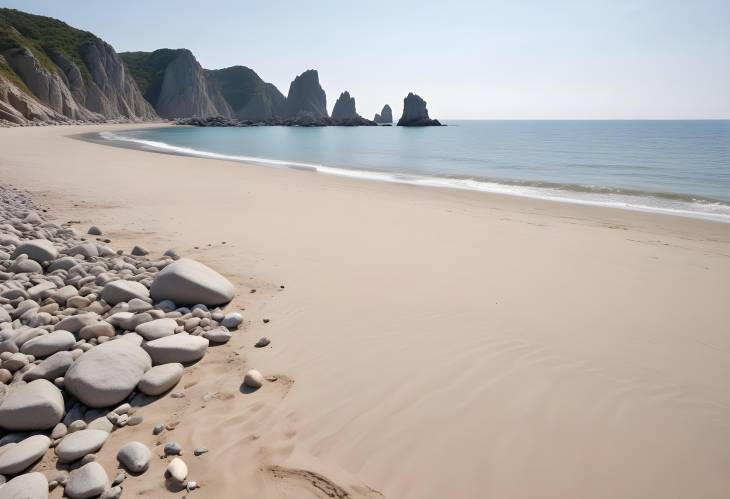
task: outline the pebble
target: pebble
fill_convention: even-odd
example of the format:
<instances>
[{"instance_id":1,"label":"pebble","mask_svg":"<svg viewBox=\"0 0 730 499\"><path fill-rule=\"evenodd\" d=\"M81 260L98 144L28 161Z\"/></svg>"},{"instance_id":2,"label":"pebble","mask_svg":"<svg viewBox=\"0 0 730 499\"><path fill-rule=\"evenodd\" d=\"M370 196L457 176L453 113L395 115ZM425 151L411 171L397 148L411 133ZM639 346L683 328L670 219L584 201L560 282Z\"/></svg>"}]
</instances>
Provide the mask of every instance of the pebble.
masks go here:
<instances>
[{"instance_id":1,"label":"pebble","mask_svg":"<svg viewBox=\"0 0 730 499\"><path fill-rule=\"evenodd\" d=\"M172 441L165 444L163 449L166 456L167 455L180 455L182 451L182 447L181 446L178 442Z\"/></svg>"},{"instance_id":2,"label":"pebble","mask_svg":"<svg viewBox=\"0 0 730 499\"><path fill-rule=\"evenodd\" d=\"M127 477L126 473L123 471L119 471L113 480L111 485L114 486L121 484Z\"/></svg>"},{"instance_id":3,"label":"pebble","mask_svg":"<svg viewBox=\"0 0 730 499\"><path fill-rule=\"evenodd\" d=\"M70 472L68 481L65 487L65 495L72 499L86 499L98 496L104 492L109 486L107 475L102 466L96 462L91 462L80 467Z\"/></svg>"},{"instance_id":4,"label":"pebble","mask_svg":"<svg viewBox=\"0 0 730 499\"><path fill-rule=\"evenodd\" d=\"M42 473L37 472L33 472L17 476L6 483L0 489L0 498L5 499L47 499L49 485L47 479Z\"/></svg>"},{"instance_id":5,"label":"pebble","mask_svg":"<svg viewBox=\"0 0 730 499\"><path fill-rule=\"evenodd\" d=\"M271 342L269 338L267 337L263 337L258 340L254 346L257 348L260 348L268 346Z\"/></svg>"},{"instance_id":6,"label":"pebble","mask_svg":"<svg viewBox=\"0 0 730 499\"><path fill-rule=\"evenodd\" d=\"M33 435L16 444L7 444L0 455L0 473L5 474L16 474L22 472L42 457L51 445L51 441L46 435Z\"/></svg>"},{"instance_id":7,"label":"pebble","mask_svg":"<svg viewBox=\"0 0 730 499\"><path fill-rule=\"evenodd\" d=\"M122 487L117 485L107 489L101 494L100 499L119 499L122 495L123 491Z\"/></svg>"},{"instance_id":8,"label":"pebble","mask_svg":"<svg viewBox=\"0 0 730 499\"><path fill-rule=\"evenodd\" d=\"M55 448L55 452L60 462L71 462L82 458L88 454L98 451L103 445L110 434L102 430L92 429L85 429L66 435Z\"/></svg>"},{"instance_id":9,"label":"pebble","mask_svg":"<svg viewBox=\"0 0 730 499\"><path fill-rule=\"evenodd\" d=\"M256 389L262 387L264 383L264 379L261 373L255 369L251 369L245 373L244 380L244 385L251 388Z\"/></svg>"},{"instance_id":10,"label":"pebble","mask_svg":"<svg viewBox=\"0 0 730 499\"><path fill-rule=\"evenodd\" d=\"M96 236L100 236L102 235L102 231L96 226L93 226L93 225L88 229L87 234Z\"/></svg>"},{"instance_id":11,"label":"pebble","mask_svg":"<svg viewBox=\"0 0 730 499\"><path fill-rule=\"evenodd\" d=\"M160 423L158 423L154 426L153 431L153 435L156 435L161 434L164 430L165 432L165 428L164 424Z\"/></svg>"},{"instance_id":12,"label":"pebble","mask_svg":"<svg viewBox=\"0 0 730 499\"><path fill-rule=\"evenodd\" d=\"M199 447L194 449L194 454L195 456L199 456L203 454L208 452L208 449L203 447Z\"/></svg>"}]
</instances>

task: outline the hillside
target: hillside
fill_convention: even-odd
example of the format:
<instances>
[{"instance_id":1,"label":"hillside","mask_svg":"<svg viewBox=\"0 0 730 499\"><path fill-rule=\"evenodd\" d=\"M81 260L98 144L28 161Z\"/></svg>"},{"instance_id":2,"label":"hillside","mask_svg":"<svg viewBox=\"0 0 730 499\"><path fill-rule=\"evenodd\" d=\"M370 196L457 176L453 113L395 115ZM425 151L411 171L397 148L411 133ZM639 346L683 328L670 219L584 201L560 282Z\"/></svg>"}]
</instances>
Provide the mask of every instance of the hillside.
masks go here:
<instances>
[{"instance_id":1,"label":"hillside","mask_svg":"<svg viewBox=\"0 0 730 499\"><path fill-rule=\"evenodd\" d=\"M35 121L65 122L74 120L103 121L107 119L140 120L157 118L154 110L143 98L121 59L111 46L93 34L72 27L56 19L24 13L13 9L0 9L0 119L19 124Z\"/></svg>"},{"instance_id":2,"label":"hillside","mask_svg":"<svg viewBox=\"0 0 730 499\"><path fill-rule=\"evenodd\" d=\"M243 120L262 120L284 116L285 111L286 99L275 86L262 80L252 69L242 66L235 66L217 70L205 70L208 77L216 83L222 94L233 110L236 117Z\"/></svg>"}]
</instances>

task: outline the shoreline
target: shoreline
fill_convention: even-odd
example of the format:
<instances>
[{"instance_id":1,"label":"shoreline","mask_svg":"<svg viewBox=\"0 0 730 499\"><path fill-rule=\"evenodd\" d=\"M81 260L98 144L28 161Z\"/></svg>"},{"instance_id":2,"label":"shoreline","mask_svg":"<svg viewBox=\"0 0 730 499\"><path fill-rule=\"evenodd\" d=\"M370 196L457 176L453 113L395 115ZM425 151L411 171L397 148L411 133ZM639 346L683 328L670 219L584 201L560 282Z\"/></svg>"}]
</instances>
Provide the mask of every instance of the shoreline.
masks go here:
<instances>
[{"instance_id":1,"label":"shoreline","mask_svg":"<svg viewBox=\"0 0 730 499\"><path fill-rule=\"evenodd\" d=\"M722 466L728 459L730 400L725 381L730 378L730 289L730 228L727 223L448 189L376 182L283 169L109 147L68 137L88 127L8 129L0 134L0 168L4 181L30 191L62 220L97 224L118 248L140 243L156 255L172 246L228 276L238 290L235 306L243 308L246 328L192 371L187 402L164 396L154 414L183 416L173 435L187 448L205 445L210 451L193 470L210 496L311 497L304 489L314 475L326 477L356 498L384 496L411 499L494 497L637 498L727 497L730 481ZM238 393L241 360L268 375L285 375L291 383L262 402ZM130 481L125 494L159 493L144 477ZM113 464L116 445L110 441L98 456L101 464ZM251 346L263 334L273 339L266 353ZM286 467L265 480L255 472L274 466ZM96 127L100 130L133 129L132 125Z\"/></svg>"},{"instance_id":2,"label":"shoreline","mask_svg":"<svg viewBox=\"0 0 730 499\"><path fill-rule=\"evenodd\" d=\"M716 199L705 199L692 195L608 188L590 188L579 185L545 182L515 181L452 176L448 177L395 172L385 172L356 168L349 168L287 160L231 155L171 145L166 143L125 137L110 133L109 137L98 137L106 132L79 134L79 139L116 147L129 147L143 151L235 162L245 164L299 170L370 181L394 183L423 187L441 188L510 196L551 202L625 210L712 221L722 223L730 223L730 203ZM704 211L714 206L726 208L727 213ZM669 203L671 206L660 206L656 203Z\"/></svg>"}]
</instances>

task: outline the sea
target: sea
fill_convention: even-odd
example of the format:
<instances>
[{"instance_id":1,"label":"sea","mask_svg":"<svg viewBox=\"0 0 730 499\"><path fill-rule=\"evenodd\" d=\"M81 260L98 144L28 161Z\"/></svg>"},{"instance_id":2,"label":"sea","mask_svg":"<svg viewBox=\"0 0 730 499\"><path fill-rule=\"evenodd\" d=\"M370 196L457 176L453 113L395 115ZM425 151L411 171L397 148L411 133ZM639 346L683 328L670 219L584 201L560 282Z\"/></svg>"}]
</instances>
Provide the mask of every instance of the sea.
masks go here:
<instances>
[{"instance_id":1,"label":"sea","mask_svg":"<svg viewBox=\"0 0 730 499\"><path fill-rule=\"evenodd\" d=\"M262 164L277 168L305 169L324 174L417 185L488 192L566 202L670 214L730 223L730 120L665 120L567 121L452 120L444 127L407 128L394 126L360 127L233 127L225 128L167 127L119 132L100 132L99 139L112 143L163 152Z\"/></svg>"}]
</instances>

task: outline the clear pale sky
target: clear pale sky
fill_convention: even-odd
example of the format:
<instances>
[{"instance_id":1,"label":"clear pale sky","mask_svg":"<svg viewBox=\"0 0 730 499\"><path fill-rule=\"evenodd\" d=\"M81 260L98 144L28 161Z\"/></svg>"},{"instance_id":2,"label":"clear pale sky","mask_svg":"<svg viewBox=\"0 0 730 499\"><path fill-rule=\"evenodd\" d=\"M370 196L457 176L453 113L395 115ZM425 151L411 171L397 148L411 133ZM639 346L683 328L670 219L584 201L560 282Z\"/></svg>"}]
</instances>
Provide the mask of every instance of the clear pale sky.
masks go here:
<instances>
[{"instance_id":1,"label":"clear pale sky","mask_svg":"<svg viewBox=\"0 0 730 499\"><path fill-rule=\"evenodd\" d=\"M251 67L265 80L273 83L286 95L292 77L309 68L318 69L330 110L340 92L347 89L356 99L358 112L369 118L387 102L399 117L403 98L411 90L427 100L432 118L552 119L571 118L730 118L730 0L539 0L531 1L449 0L288 1L156 0L95 1L87 0L0 0L0 6L56 17L73 26L93 32L121 51L149 51L160 48L190 48L205 68L220 68L239 64Z\"/></svg>"}]
</instances>

